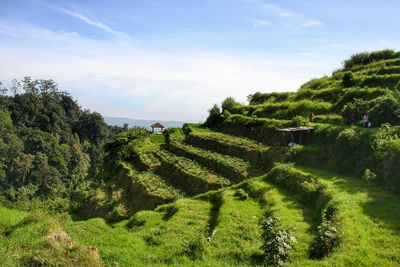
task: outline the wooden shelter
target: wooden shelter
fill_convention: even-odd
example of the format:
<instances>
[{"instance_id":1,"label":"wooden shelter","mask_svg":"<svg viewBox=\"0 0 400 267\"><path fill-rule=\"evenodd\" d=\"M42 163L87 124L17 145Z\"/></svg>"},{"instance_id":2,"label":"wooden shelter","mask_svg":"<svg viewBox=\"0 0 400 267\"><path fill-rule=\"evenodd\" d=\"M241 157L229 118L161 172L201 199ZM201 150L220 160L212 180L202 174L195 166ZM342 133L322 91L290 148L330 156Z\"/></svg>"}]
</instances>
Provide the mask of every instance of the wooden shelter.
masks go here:
<instances>
[{"instance_id":1,"label":"wooden shelter","mask_svg":"<svg viewBox=\"0 0 400 267\"><path fill-rule=\"evenodd\" d=\"M297 144L301 144L301 145L310 143L315 128L306 126L302 126L300 127L295 127L279 129L281 133L281 144L283 145L287 145L291 146Z\"/></svg>"},{"instance_id":2,"label":"wooden shelter","mask_svg":"<svg viewBox=\"0 0 400 267\"><path fill-rule=\"evenodd\" d=\"M162 133L164 128L166 127L164 126L158 122L155 123L150 126L152 129L152 131L150 132L154 133L154 129L160 129L161 133Z\"/></svg>"}]
</instances>

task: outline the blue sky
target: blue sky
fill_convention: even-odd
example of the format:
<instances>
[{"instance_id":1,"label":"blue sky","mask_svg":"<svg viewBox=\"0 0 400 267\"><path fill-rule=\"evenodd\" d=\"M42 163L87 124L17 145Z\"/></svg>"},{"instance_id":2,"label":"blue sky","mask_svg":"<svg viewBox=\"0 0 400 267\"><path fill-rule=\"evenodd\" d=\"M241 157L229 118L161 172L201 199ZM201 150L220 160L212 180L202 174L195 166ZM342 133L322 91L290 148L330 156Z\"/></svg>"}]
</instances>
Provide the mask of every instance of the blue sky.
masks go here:
<instances>
[{"instance_id":1,"label":"blue sky","mask_svg":"<svg viewBox=\"0 0 400 267\"><path fill-rule=\"evenodd\" d=\"M0 80L8 84L13 78L21 78L28 75L34 78L53 79L58 82L60 89L69 91L82 106L106 115L149 119L203 121L211 104L221 102L226 96L232 96L244 103L247 95L255 92L292 91L311 78L330 74L333 70L339 68L342 61L354 53L389 48L400 50L400 1L349 0L345 1L305 0L300 1L234 0L194 0L90 1L0 0Z\"/></svg>"}]
</instances>

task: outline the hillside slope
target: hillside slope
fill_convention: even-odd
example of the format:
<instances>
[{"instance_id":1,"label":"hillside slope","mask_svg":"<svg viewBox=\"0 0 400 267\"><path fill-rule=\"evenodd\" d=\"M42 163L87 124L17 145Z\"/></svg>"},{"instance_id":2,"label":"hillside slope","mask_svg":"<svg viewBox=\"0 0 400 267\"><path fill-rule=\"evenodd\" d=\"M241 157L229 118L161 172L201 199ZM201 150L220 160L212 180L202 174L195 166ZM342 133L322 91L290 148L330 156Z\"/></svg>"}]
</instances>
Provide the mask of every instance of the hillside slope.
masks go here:
<instances>
[{"instance_id":1,"label":"hillside slope","mask_svg":"<svg viewBox=\"0 0 400 267\"><path fill-rule=\"evenodd\" d=\"M0 254L8 265L51 264L62 257L62 264L121 266L159 266L172 265L205 266L262 266L266 264L296 266L400 266L400 204L398 200L400 185L400 104L398 92L400 76L400 53L388 50L356 55L344 62L343 68L334 72L331 76L312 80L301 87L296 93L256 93L249 97L249 105L240 104L228 97L220 107L214 105L204 125L185 124L182 129L172 128L165 131L164 135L150 135L146 130L134 129L117 134L105 147L103 176L96 191L86 195L79 221L74 217L0 209ZM314 129L308 138L284 136L279 128L308 126ZM365 113L369 115L370 127L363 127L361 120ZM54 232L62 234L61 243L59 238L54 241ZM290 141L301 144L287 147ZM313 112L314 122L308 119Z\"/></svg>"}]
</instances>

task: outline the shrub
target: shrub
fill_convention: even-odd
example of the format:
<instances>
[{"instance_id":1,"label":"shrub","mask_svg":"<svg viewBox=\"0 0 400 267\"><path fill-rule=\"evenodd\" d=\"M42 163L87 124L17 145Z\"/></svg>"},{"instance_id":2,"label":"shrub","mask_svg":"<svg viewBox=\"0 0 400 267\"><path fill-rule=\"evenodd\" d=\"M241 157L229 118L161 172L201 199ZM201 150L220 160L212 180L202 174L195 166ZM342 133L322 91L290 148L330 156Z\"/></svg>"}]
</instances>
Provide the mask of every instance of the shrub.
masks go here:
<instances>
[{"instance_id":1,"label":"shrub","mask_svg":"<svg viewBox=\"0 0 400 267\"><path fill-rule=\"evenodd\" d=\"M358 65L366 65L374 62L380 60L399 58L399 53L389 49L385 49L385 50L378 51L370 53L366 52L356 54L352 56L348 60L344 61L343 66L344 64L344 69L350 69Z\"/></svg>"},{"instance_id":2,"label":"shrub","mask_svg":"<svg viewBox=\"0 0 400 267\"><path fill-rule=\"evenodd\" d=\"M291 126L299 127L300 126L304 126L309 124L309 120L306 118L302 116L295 116L291 121Z\"/></svg>"},{"instance_id":3,"label":"shrub","mask_svg":"<svg viewBox=\"0 0 400 267\"><path fill-rule=\"evenodd\" d=\"M222 111L227 111L232 112L232 111L236 105L237 106L241 104L239 103L232 97L227 97L221 104Z\"/></svg>"},{"instance_id":4,"label":"shrub","mask_svg":"<svg viewBox=\"0 0 400 267\"><path fill-rule=\"evenodd\" d=\"M208 127L212 127L222 122L222 116L220 108L217 104L214 104L211 109L208 110L209 114L209 115L205 123L204 122L204 126Z\"/></svg>"},{"instance_id":5,"label":"shrub","mask_svg":"<svg viewBox=\"0 0 400 267\"><path fill-rule=\"evenodd\" d=\"M237 189L233 195L236 198L243 201L247 199L248 199L248 194L242 189Z\"/></svg>"},{"instance_id":6,"label":"shrub","mask_svg":"<svg viewBox=\"0 0 400 267\"><path fill-rule=\"evenodd\" d=\"M316 237L312 244L311 249L310 257L320 259L327 256L331 254L334 248L338 246L340 242L339 234L337 228L331 220L326 220L324 214L322 222L318 227L318 232Z\"/></svg>"},{"instance_id":7,"label":"shrub","mask_svg":"<svg viewBox=\"0 0 400 267\"><path fill-rule=\"evenodd\" d=\"M260 225L262 229L262 236L263 244L260 248L264 251L266 263L273 266L280 266L284 264L288 257L288 250L291 250L293 247L292 243L296 242L296 239L292 233L291 229L287 229L282 226L278 217L269 216L267 215L261 220Z\"/></svg>"},{"instance_id":8,"label":"shrub","mask_svg":"<svg viewBox=\"0 0 400 267\"><path fill-rule=\"evenodd\" d=\"M379 126L384 123L399 124L400 122L400 104L399 99L391 95L380 97L371 102L372 106L368 113L370 114L369 119L373 126Z\"/></svg>"},{"instance_id":9,"label":"shrub","mask_svg":"<svg viewBox=\"0 0 400 267\"><path fill-rule=\"evenodd\" d=\"M352 72L350 71L346 72L343 76L342 83L343 87L347 88L350 87L354 86L356 83Z\"/></svg>"},{"instance_id":10,"label":"shrub","mask_svg":"<svg viewBox=\"0 0 400 267\"><path fill-rule=\"evenodd\" d=\"M375 173L368 169L367 168L364 172L363 176L362 177L363 180L366 181L372 181L376 180L377 176Z\"/></svg>"},{"instance_id":11,"label":"shrub","mask_svg":"<svg viewBox=\"0 0 400 267\"><path fill-rule=\"evenodd\" d=\"M380 175L384 181L394 184L398 187L400 187L400 168L399 164L400 160L400 126L392 126L388 124L383 124L380 128L375 135L373 147L374 147L375 156L376 156L379 163L378 169Z\"/></svg>"},{"instance_id":12,"label":"shrub","mask_svg":"<svg viewBox=\"0 0 400 267\"><path fill-rule=\"evenodd\" d=\"M279 92L281 93L275 92L271 93L267 93L255 92L257 93L248 96L247 98L248 100L250 105L256 105L261 104L267 102L280 102L287 101L291 95L296 94L292 92Z\"/></svg>"},{"instance_id":13,"label":"shrub","mask_svg":"<svg viewBox=\"0 0 400 267\"><path fill-rule=\"evenodd\" d=\"M386 75L378 75L368 76L364 78L361 85L363 86L374 87L378 87L389 88L394 89L397 84L400 80L400 74L388 74Z\"/></svg>"},{"instance_id":14,"label":"shrub","mask_svg":"<svg viewBox=\"0 0 400 267\"><path fill-rule=\"evenodd\" d=\"M164 134L165 138L167 144L169 144L176 141L180 141L184 140L185 136L183 130L179 128L169 128L165 130L163 134Z\"/></svg>"}]
</instances>

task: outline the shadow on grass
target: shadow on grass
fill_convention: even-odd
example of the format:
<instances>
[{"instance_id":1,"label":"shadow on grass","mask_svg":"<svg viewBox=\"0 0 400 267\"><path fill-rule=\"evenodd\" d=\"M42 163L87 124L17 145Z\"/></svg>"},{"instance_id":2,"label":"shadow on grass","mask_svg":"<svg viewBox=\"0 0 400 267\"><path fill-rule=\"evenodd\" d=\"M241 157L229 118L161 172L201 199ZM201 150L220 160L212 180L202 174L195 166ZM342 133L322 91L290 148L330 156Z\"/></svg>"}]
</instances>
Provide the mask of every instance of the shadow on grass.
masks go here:
<instances>
[{"instance_id":1,"label":"shadow on grass","mask_svg":"<svg viewBox=\"0 0 400 267\"><path fill-rule=\"evenodd\" d=\"M396 234L400 234L400 194L376 182L368 182L356 177L337 175L327 170L318 170L311 168L304 167L302 169L332 183L334 189L340 192L345 192L351 195L356 199L356 195L362 193L367 193L367 198L358 200L359 204L362 208L365 215L371 218L375 221L378 221L392 230Z\"/></svg>"}]
</instances>

